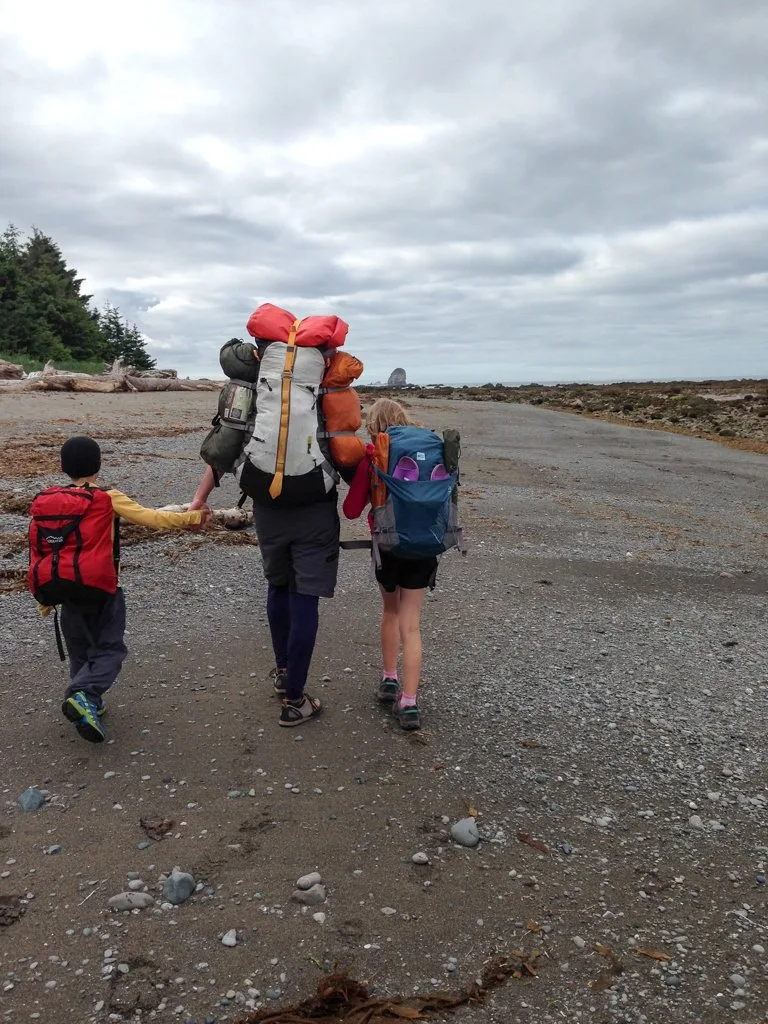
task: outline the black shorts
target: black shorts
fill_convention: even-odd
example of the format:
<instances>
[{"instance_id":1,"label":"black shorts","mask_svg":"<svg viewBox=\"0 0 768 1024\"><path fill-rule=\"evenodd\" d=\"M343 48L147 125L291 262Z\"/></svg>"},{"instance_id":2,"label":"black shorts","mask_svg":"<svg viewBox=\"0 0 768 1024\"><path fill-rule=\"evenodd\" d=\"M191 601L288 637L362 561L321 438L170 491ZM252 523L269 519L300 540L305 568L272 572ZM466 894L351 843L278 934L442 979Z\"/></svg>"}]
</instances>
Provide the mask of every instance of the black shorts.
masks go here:
<instances>
[{"instance_id":1,"label":"black shorts","mask_svg":"<svg viewBox=\"0 0 768 1024\"><path fill-rule=\"evenodd\" d=\"M340 528L336 502L327 500L307 506L282 508L267 508L254 503L254 520L266 578L272 586L288 587L291 591L306 595L327 598L333 597L338 573Z\"/></svg>"},{"instance_id":2,"label":"black shorts","mask_svg":"<svg viewBox=\"0 0 768 1024\"><path fill-rule=\"evenodd\" d=\"M399 587L407 590L434 589L437 575L438 561L437 557L417 559L409 559L399 558L386 552L381 552L381 567L375 569L376 579L386 592L392 593Z\"/></svg>"}]
</instances>

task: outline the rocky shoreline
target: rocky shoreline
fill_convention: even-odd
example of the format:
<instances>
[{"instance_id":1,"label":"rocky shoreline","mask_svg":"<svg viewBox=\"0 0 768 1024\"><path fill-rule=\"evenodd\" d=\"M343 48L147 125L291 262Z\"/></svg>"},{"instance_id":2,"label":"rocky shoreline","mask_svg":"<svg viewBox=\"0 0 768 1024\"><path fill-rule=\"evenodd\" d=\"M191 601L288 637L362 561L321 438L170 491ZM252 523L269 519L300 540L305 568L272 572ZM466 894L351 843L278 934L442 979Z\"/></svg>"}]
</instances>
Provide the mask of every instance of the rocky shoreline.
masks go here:
<instances>
[{"instance_id":1,"label":"rocky shoreline","mask_svg":"<svg viewBox=\"0 0 768 1024\"><path fill-rule=\"evenodd\" d=\"M60 712L66 672L57 657L53 626L24 591L0 593L0 669L12 699L0 724L0 941L0 1020L95 1024L135 1021L236 1024L323 1017L317 994L353 993L350 1020L361 1005L389 1007L460 1006L460 1024L754 1024L765 1016L768 934L766 917L765 628L768 550L764 456L515 403L420 401L406 393L415 418L462 432L462 512L470 555L446 555L424 611L423 731L403 734L377 702L379 601L366 552L343 552L335 600L324 604L310 685L326 706L323 718L286 737L268 675L273 665L259 556L251 533L134 535L122 558L130 655L109 700L106 744L85 744ZM104 444L104 478L149 505L187 502L200 477L199 447L212 413L210 393L84 394L5 395L0 403L0 533L20 535L21 547L0 543L4 572L25 571L24 516L30 494L57 480L56 447L70 434L88 430ZM232 480L224 480L213 504L230 509L239 496ZM342 524L344 540L364 536L365 522Z\"/></svg>"},{"instance_id":2,"label":"rocky shoreline","mask_svg":"<svg viewBox=\"0 0 768 1024\"><path fill-rule=\"evenodd\" d=\"M595 385L574 383L547 386L534 383L517 387L489 383L481 386L411 386L395 389L362 386L357 389L362 396L383 396L429 399L468 400L535 405L623 424L684 434L721 442L733 447L768 454L768 379L736 379L732 380L649 382Z\"/></svg>"}]
</instances>

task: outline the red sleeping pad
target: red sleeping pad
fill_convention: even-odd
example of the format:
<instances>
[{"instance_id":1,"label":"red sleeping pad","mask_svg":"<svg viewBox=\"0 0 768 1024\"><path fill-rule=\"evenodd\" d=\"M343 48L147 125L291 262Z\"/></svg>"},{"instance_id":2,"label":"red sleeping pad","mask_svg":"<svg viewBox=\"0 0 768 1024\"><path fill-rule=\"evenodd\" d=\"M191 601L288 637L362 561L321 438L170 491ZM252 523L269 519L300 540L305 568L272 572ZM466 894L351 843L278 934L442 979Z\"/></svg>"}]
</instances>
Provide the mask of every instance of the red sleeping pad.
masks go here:
<instances>
[{"instance_id":1,"label":"red sleeping pad","mask_svg":"<svg viewBox=\"0 0 768 1024\"><path fill-rule=\"evenodd\" d=\"M343 345L349 329L348 324L336 316L310 316L301 320L296 337L296 344L301 347L339 348ZM297 318L293 314L270 303L265 303L258 307L251 315L247 323L247 331L254 338L266 341L275 341L287 343L291 327Z\"/></svg>"}]
</instances>

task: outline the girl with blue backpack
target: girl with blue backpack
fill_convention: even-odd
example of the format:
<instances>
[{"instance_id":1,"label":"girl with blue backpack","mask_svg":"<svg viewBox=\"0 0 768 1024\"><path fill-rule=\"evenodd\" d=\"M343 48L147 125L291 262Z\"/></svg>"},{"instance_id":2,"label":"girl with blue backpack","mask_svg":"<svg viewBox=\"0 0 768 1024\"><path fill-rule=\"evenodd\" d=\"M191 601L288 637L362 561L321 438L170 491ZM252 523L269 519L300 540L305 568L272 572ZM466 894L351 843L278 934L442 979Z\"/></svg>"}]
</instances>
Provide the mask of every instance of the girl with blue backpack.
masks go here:
<instances>
[{"instance_id":1,"label":"girl with blue backpack","mask_svg":"<svg viewBox=\"0 0 768 1024\"><path fill-rule=\"evenodd\" d=\"M419 730L421 723L417 697L422 665L421 613L427 589L435 589L439 555L452 546L464 551L457 520L455 495L458 478L458 435L451 430L443 438L411 420L402 404L385 397L374 402L367 414L366 426L372 441L366 448L366 456L358 467L342 509L347 519L357 519L370 503L368 521L371 532L375 574L382 597L381 641L382 671L377 697L382 704L392 704L395 720L404 730ZM402 679L398 675L398 656L402 646Z\"/></svg>"}]
</instances>

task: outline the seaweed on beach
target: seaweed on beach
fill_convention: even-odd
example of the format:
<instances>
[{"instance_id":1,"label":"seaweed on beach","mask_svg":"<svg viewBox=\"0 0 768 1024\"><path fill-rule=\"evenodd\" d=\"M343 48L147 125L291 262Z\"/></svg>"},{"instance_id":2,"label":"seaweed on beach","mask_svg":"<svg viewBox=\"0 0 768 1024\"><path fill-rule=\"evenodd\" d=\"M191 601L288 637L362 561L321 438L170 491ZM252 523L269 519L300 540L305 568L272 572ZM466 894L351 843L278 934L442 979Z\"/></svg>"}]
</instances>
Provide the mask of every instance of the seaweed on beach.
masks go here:
<instances>
[{"instance_id":1,"label":"seaweed on beach","mask_svg":"<svg viewBox=\"0 0 768 1024\"><path fill-rule=\"evenodd\" d=\"M416 1021L437 1020L468 1004L482 1004L491 990L500 986L512 978L521 979L537 977L538 952L514 951L506 955L495 955L484 967L479 978L456 992L436 992L412 996L372 996L365 985L351 978L341 970L324 976L318 981L315 994L302 1002L278 1009L264 1009L253 1012L237 1020L235 1024L298 1024L310 1020L317 1024L389 1024L393 1021L411 1020Z\"/></svg>"}]
</instances>

